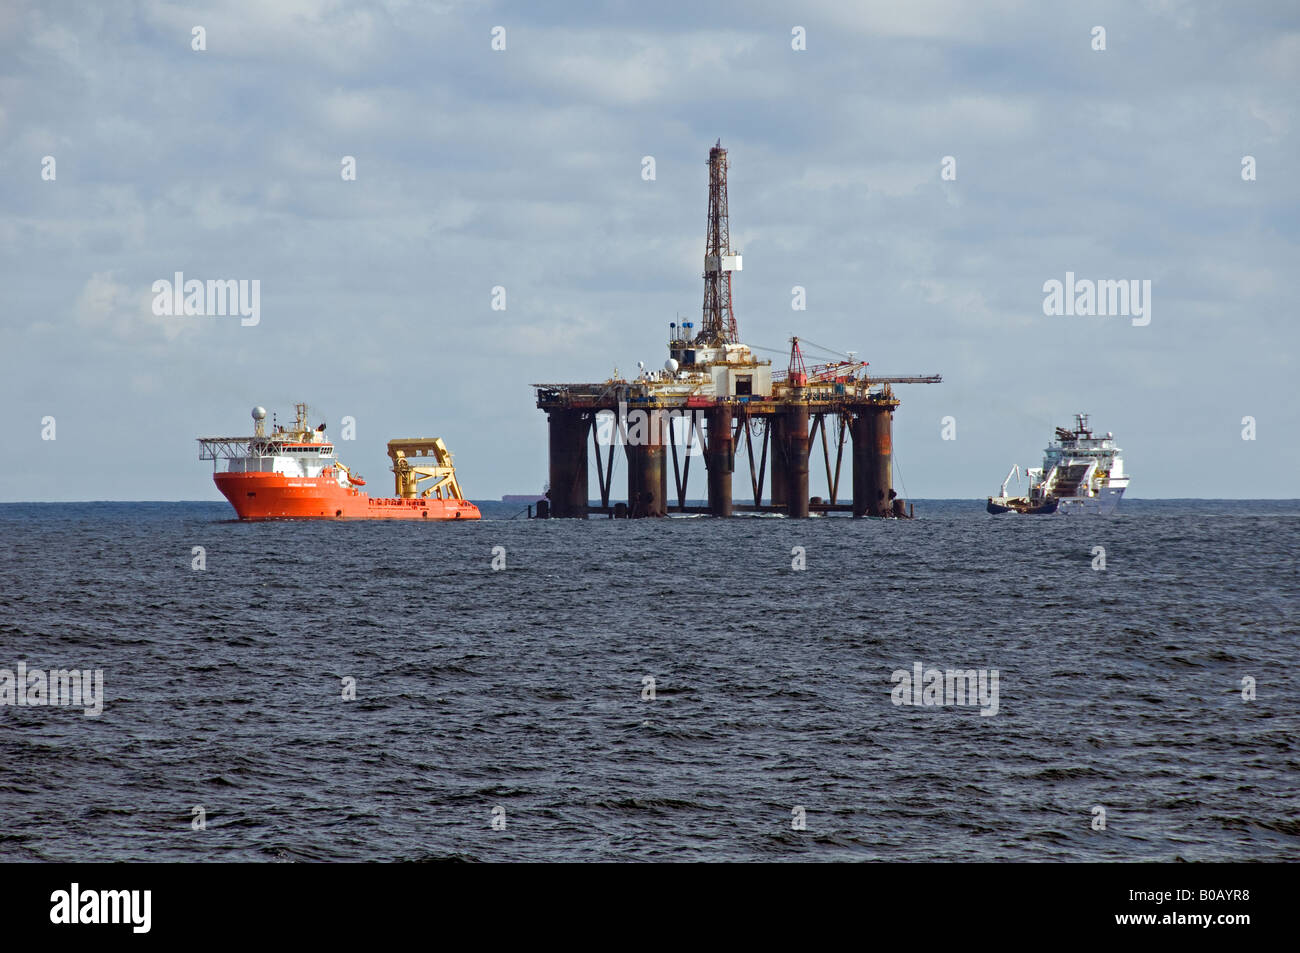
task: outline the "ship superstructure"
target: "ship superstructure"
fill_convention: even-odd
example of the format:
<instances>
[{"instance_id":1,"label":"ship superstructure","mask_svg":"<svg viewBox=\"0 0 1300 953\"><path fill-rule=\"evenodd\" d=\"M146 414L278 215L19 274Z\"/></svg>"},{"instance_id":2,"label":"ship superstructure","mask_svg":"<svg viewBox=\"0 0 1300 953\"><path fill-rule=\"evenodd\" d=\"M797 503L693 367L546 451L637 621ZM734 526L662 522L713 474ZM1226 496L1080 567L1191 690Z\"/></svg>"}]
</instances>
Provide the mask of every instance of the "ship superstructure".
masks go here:
<instances>
[{"instance_id":1,"label":"ship superstructure","mask_svg":"<svg viewBox=\"0 0 1300 953\"><path fill-rule=\"evenodd\" d=\"M214 482L242 519L361 519L394 518L454 520L481 518L478 508L462 496L450 453L440 438L390 440L388 449L396 484L396 498L372 497L360 488L366 483L337 458L333 443L325 436L326 424L311 428L306 403L298 403L292 427L274 425L271 434L266 432L267 411L260 406L253 409L254 433L251 437L199 437L200 459L214 461Z\"/></svg>"},{"instance_id":2,"label":"ship superstructure","mask_svg":"<svg viewBox=\"0 0 1300 953\"><path fill-rule=\"evenodd\" d=\"M1006 496L1007 481L1003 483L1000 497L989 497L988 508L993 514L1010 511L1108 514L1114 512L1129 482L1113 433L1095 435L1089 425L1089 415L1078 413L1072 430L1057 426L1054 440L1045 448L1042 466L1024 471L1030 487L1028 497L1010 498Z\"/></svg>"}]
</instances>

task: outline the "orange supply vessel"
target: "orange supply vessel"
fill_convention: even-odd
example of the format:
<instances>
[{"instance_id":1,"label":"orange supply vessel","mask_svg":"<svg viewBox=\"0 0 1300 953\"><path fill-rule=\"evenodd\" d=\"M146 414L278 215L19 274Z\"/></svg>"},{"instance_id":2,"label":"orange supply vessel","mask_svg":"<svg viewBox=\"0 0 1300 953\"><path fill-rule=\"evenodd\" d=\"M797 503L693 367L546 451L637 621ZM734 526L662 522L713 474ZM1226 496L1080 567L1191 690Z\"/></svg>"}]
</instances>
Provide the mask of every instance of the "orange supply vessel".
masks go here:
<instances>
[{"instance_id":1,"label":"orange supply vessel","mask_svg":"<svg viewBox=\"0 0 1300 953\"><path fill-rule=\"evenodd\" d=\"M266 409L257 406L252 412L255 434L250 437L200 437L200 458L214 461L214 482L242 519L392 519L477 520L482 517L476 505L464 498L456 477L451 455L440 438L391 440L387 446L396 483L395 498L372 497L360 488L366 483L336 458L333 444L325 437L325 423L312 430L309 424L307 406L299 402L293 428L274 426L271 434L266 434Z\"/></svg>"}]
</instances>

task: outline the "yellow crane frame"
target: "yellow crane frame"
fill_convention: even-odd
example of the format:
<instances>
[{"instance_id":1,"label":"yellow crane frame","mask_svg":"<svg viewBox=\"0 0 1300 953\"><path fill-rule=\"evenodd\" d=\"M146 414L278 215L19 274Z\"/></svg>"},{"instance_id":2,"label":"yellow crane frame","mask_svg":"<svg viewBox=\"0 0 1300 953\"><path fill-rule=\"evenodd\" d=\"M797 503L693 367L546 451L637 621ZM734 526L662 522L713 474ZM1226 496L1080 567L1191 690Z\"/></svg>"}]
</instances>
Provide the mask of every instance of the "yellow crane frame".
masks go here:
<instances>
[{"instance_id":1,"label":"yellow crane frame","mask_svg":"<svg viewBox=\"0 0 1300 953\"><path fill-rule=\"evenodd\" d=\"M452 455L440 438L391 439L388 443L388 454L394 463L391 469L395 476L395 491L397 496L405 499L428 498L464 500L463 495L455 474ZM429 464L420 462L421 457L433 459Z\"/></svg>"}]
</instances>

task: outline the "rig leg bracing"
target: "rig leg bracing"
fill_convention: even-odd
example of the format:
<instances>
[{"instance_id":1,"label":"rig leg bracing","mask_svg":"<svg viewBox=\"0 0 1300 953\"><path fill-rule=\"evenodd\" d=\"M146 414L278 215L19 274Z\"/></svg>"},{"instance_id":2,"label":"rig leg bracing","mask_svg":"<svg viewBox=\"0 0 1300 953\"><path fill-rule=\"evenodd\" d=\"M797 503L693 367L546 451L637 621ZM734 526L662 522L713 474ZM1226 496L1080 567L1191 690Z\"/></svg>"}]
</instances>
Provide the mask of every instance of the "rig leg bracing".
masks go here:
<instances>
[{"instance_id":1,"label":"rig leg bracing","mask_svg":"<svg viewBox=\"0 0 1300 953\"><path fill-rule=\"evenodd\" d=\"M776 414L768 418L769 441L771 448L770 464L771 468L768 478L770 482L770 503L772 507L782 510L786 507L787 495L788 448L785 440L786 420L784 415Z\"/></svg>"}]
</instances>

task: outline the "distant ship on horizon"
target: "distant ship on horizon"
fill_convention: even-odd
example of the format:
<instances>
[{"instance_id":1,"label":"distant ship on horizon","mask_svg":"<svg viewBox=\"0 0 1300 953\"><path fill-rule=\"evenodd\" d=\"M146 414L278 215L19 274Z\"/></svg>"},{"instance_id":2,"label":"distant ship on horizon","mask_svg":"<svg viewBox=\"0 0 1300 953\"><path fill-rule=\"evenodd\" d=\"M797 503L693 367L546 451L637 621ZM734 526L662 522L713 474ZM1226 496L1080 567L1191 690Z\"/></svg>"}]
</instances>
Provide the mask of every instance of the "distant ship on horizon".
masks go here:
<instances>
[{"instance_id":1,"label":"distant ship on horizon","mask_svg":"<svg viewBox=\"0 0 1300 953\"><path fill-rule=\"evenodd\" d=\"M1015 512L1024 514L1079 513L1106 515L1115 512L1129 481L1112 433L1095 437L1089 426L1087 414L1075 414L1074 430L1057 427L1054 441L1046 447L1042 467L1024 470L1029 486L1029 495L1020 497L1007 497L1007 486L1013 477L1019 478L1019 466L1014 466L1002 484L999 496L988 498L987 511L992 514Z\"/></svg>"}]
</instances>

